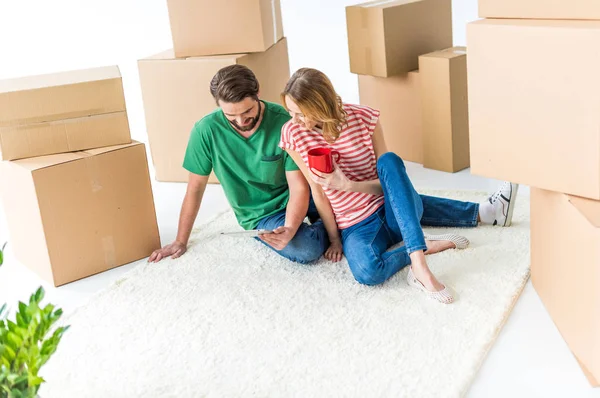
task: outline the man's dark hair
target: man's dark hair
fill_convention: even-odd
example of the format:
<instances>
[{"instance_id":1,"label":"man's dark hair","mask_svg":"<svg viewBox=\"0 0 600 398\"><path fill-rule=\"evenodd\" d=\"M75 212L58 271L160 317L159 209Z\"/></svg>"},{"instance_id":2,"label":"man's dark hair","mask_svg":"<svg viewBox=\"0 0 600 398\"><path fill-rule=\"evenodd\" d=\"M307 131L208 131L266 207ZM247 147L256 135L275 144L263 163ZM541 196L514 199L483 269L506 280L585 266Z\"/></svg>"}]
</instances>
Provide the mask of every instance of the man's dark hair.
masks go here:
<instances>
[{"instance_id":1,"label":"man's dark hair","mask_svg":"<svg viewBox=\"0 0 600 398\"><path fill-rule=\"evenodd\" d=\"M254 73L247 67L242 65L237 64L225 67L219 70L212 79L210 85L210 91L218 106L220 101L229 103L238 103L248 97L258 100L259 84Z\"/></svg>"}]
</instances>

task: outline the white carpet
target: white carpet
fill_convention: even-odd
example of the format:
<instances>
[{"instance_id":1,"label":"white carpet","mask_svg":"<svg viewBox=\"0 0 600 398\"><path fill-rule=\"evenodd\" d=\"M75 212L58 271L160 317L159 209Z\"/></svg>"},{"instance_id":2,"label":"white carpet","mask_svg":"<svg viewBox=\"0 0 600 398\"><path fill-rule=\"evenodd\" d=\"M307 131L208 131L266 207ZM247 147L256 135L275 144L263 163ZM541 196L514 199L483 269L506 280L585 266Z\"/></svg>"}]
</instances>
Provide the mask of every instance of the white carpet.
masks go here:
<instances>
[{"instance_id":1,"label":"white carpet","mask_svg":"<svg viewBox=\"0 0 600 398\"><path fill-rule=\"evenodd\" d=\"M182 258L138 267L63 320L71 325L55 355L41 372L47 381L39 392L42 397L362 397L456 397L463 396L529 275L529 197L520 196L511 228L487 227L460 230L471 240L471 247L462 251L453 250L426 257L435 274L458 292L458 300L449 306L436 303L405 284L406 268L380 287L367 287L355 283L345 261L335 264L324 261L307 267L284 260L254 240L219 236L220 231L237 229L232 212L223 213L194 233L191 249ZM477 193L461 192L420 191L429 194L479 201L486 196ZM426 228L434 234L452 230Z\"/></svg>"}]
</instances>

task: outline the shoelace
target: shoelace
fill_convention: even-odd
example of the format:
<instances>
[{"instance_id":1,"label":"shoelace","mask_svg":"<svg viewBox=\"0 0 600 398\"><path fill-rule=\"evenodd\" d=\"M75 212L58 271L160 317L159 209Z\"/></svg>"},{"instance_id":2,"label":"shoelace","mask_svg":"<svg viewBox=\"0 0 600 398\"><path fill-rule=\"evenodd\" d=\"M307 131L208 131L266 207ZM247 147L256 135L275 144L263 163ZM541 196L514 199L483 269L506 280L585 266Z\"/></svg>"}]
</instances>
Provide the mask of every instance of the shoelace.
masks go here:
<instances>
[{"instance_id":1,"label":"shoelace","mask_svg":"<svg viewBox=\"0 0 600 398\"><path fill-rule=\"evenodd\" d=\"M505 189L506 189L509 184L510 186L510 182L504 182L502 186L492 195L491 195L488 199L491 204L494 204L500 197L500 196Z\"/></svg>"}]
</instances>

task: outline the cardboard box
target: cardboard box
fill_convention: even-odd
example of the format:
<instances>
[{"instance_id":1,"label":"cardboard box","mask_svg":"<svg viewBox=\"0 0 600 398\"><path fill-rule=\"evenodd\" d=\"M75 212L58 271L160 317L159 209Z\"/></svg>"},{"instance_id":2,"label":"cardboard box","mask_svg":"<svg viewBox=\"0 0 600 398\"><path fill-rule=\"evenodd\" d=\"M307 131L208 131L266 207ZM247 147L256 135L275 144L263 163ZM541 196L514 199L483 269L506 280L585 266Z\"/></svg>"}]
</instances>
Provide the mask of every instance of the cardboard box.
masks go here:
<instances>
[{"instance_id":1,"label":"cardboard box","mask_svg":"<svg viewBox=\"0 0 600 398\"><path fill-rule=\"evenodd\" d=\"M167 0L175 57L184 57L261 52L266 50L284 37L280 4L280 0L229 0L225 1L205 0Z\"/></svg>"},{"instance_id":2,"label":"cardboard box","mask_svg":"<svg viewBox=\"0 0 600 398\"><path fill-rule=\"evenodd\" d=\"M421 104L419 89L420 71L412 71L407 74L387 78L359 75L359 89L360 103L380 110L380 122L383 129L387 150L396 153L404 160L414 162L423 163Z\"/></svg>"},{"instance_id":3,"label":"cardboard box","mask_svg":"<svg viewBox=\"0 0 600 398\"><path fill-rule=\"evenodd\" d=\"M0 159L5 160L10 160L47 155L86 149L104 147L131 142L127 113L123 111L99 115L28 125L0 128L0 140L1 144Z\"/></svg>"},{"instance_id":4,"label":"cardboard box","mask_svg":"<svg viewBox=\"0 0 600 398\"><path fill-rule=\"evenodd\" d=\"M469 167L470 162L469 149L468 105L467 82L467 56L465 47L456 47L419 56L419 65L421 77L421 101L422 107L423 165L428 168L449 172L455 172Z\"/></svg>"},{"instance_id":5,"label":"cardboard box","mask_svg":"<svg viewBox=\"0 0 600 398\"><path fill-rule=\"evenodd\" d=\"M479 0L479 17L484 18L504 18L527 19L564 19L600 20L600 2L597 0L572 0L568 1L562 0Z\"/></svg>"},{"instance_id":6,"label":"cardboard box","mask_svg":"<svg viewBox=\"0 0 600 398\"><path fill-rule=\"evenodd\" d=\"M2 194L12 247L18 260L37 273L44 279L58 286L149 256L152 251L160 247L160 242L145 147L141 142L125 145L25 159L9 162L2 162L2 185L12 189L2 189Z\"/></svg>"},{"instance_id":7,"label":"cardboard box","mask_svg":"<svg viewBox=\"0 0 600 398\"><path fill-rule=\"evenodd\" d=\"M245 54L228 56L181 58L174 58L172 50L138 61L148 136L157 180L164 181L187 182L189 173L182 165L190 134L194 124L204 116L216 109L217 105L209 90L210 81L219 69L234 64L242 64L252 69L260 83L260 97L265 100L279 103L281 93L290 76L286 39L285 38L264 53ZM208 182L216 182L214 177Z\"/></svg>"},{"instance_id":8,"label":"cardboard box","mask_svg":"<svg viewBox=\"0 0 600 398\"><path fill-rule=\"evenodd\" d=\"M9 160L127 143L131 142L121 77L118 67L114 66L4 80L0 80L0 159Z\"/></svg>"},{"instance_id":9,"label":"cardboard box","mask_svg":"<svg viewBox=\"0 0 600 398\"><path fill-rule=\"evenodd\" d=\"M544 189L600 200L600 75L600 52L589 50L597 47L600 40L600 21L500 20L481 20L467 25L468 55L471 172L478 175L530 185Z\"/></svg>"},{"instance_id":10,"label":"cardboard box","mask_svg":"<svg viewBox=\"0 0 600 398\"><path fill-rule=\"evenodd\" d=\"M531 188L531 275L533 285L565 341L577 359L590 383L600 387L600 249L600 201L593 200L535 188Z\"/></svg>"},{"instance_id":11,"label":"cardboard box","mask_svg":"<svg viewBox=\"0 0 600 398\"><path fill-rule=\"evenodd\" d=\"M370 2L346 7L347 29L351 72L358 74L387 77L403 74L418 69L418 56L453 46L451 0L384 0Z\"/></svg>"}]
</instances>

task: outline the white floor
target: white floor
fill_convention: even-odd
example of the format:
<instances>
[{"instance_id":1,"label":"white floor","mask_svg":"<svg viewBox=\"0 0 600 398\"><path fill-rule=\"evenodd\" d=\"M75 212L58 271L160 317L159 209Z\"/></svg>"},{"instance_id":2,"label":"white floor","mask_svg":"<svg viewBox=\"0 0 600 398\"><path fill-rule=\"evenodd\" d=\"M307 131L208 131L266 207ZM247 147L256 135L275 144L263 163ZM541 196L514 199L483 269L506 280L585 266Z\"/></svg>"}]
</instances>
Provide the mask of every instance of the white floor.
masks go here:
<instances>
[{"instance_id":1,"label":"white floor","mask_svg":"<svg viewBox=\"0 0 600 398\"><path fill-rule=\"evenodd\" d=\"M171 41L165 0L55 0L31 0L26 2L0 1L0 79L18 76L105 65L118 64L122 71L133 138L147 143L136 60L167 48ZM473 397L600 397L600 389L591 389L529 282L484 364L468 396ZM350 103L358 101L356 76L350 74L348 66L344 6L359 2L347 0L281 0L285 33L288 38L292 71L304 65L320 68L330 76L343 98ZM0 268L0 303L7 302L14 306L17 300L24 300L40 285L45 285L48 300L69 311L136 265L131 264L58 288L49 286L14 259L9 245L5 265ZM417 187L493 190L498 182L470 175L469 169L454 175L423 169L421 165L408 164L409 173ZM185 191L185 184L153 182L161 240L166 244L175 238L179 208ZM455 0L453 6L455 45L465 45L465 23L477 18L476 0ZM227 206L220 186L209 186L200 213L198 223ZM4 209L0 206L0 243L9 239L4 214ZM521 189L520 195L528 195L528 189Z\"/></svg>"}]
</instances>

